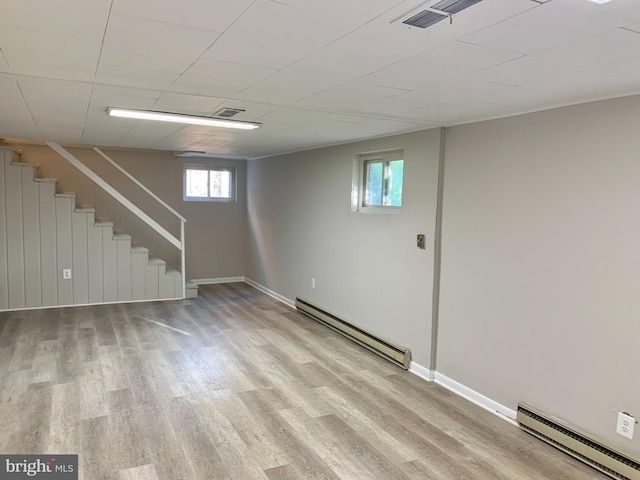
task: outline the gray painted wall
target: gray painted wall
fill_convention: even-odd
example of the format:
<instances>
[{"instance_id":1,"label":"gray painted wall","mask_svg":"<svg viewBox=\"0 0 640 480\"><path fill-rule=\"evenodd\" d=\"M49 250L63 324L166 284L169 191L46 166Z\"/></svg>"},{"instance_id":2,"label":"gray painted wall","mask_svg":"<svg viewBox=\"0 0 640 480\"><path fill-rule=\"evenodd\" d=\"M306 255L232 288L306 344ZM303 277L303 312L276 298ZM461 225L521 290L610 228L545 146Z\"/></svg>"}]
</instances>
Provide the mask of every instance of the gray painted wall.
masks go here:
<instances>
[{"instance_id":1,"label":"gray painted wall","mask_svg":"<svg viewBox=\"0 0 640 480\"><path fill-rule=\"evenodd\" d=\"M447 131L443 226L443 259L438 371L513 409L518 401L526 400L635 454L640 453L640 434L632 441L615 434L616 412L625 410L640 418L640 349L637 342L640 337L640 134L640 97L630 97L563 108L500 120L455 127Z\"/></svg>"},{"instance_id":2,"label":"gray painted wall","mask_svg":"<svg viewBox=\"0 0 640 480\"><path fill-rule=\"evenodd\" d=\"M439 147L439 129L396 136L269 158L249 161L247 174L248 184L249 238L246 276L290 299L299 296L390 339L411 348L415 360L426 366L429 360L433 255ZM402 211L398 214L351 213L351 195L353 162L357 154L385 150L404 147L405 166ZM422 251L415 246L417 233L427 234L428 248ZM316 278L316 289L311 288L311 278Z\"/></svg>"}]
</instances>

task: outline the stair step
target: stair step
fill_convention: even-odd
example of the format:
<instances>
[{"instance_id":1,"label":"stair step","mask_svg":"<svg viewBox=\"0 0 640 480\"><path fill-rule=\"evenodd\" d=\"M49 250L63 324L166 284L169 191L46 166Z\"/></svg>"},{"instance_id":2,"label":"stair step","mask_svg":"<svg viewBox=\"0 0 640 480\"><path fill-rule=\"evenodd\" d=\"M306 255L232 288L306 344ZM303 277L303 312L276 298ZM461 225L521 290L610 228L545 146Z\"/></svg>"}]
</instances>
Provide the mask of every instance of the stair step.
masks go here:
<instances>
[{"instance_id":1,"label":"stair step","mask_svg":"<svg viewBox=\"0 0 640 480\"><path fill-rule=\"evenodd\" d=\"M186 298L197 298L198 296L198 284L195 283L191 281L187 281L185 286L185 290Z\"/></svg>"},{"instance_id":2,"label":"stair step","mask_svg":"<svg viewBox=\"0 0 640 480\"><path fill-rule=\"evenodd\" d=\"M150 266L157 265L161 266L166 265L166 262L160 258L158 257L150 257L148 261L148 263Z\"/></svg>"},{"instance_id":3,"label":"stair step","mask_svg":"<svg viewBox=\"0 0 640 480\"><path fill-rule=\"evenodd\" d=\"M94 222L94 226L99 227L113 227L113 222L109 221L99 221L101 220Z\"/></svg>"},{"instance_id":4,"label":"stair step","mask_svg":"<svg viewBox=\"0 0 640 480\"><path fill-rule=\"evenodd\" d=\"M34 177L34 179L32 179L36 182L43 183L57 183L59 179L57 178L38 177Z\"/></svg>"},{"instance_id":5,"label":"stair step","mask_svg":"<svg viewBox=\"0 0 640 480\"><path fill-rule=\"evenodd\" d=\"M91 207L83 207L85 206L78 208L75 209L75 212L80 213L95 213L95 208Z\"/></svg>"},{"instance_id":6,"label":"stair step","mask_svg":"<svg viewBox=\"0 0 640 480\"><path fill-rule=\"evenodd\" d=\"M61 193L56 193L53 195L57 198L76 198L76 193L74 192L63 192Z\"/></svg>"},{"instance_id":7,"label":"stair step","mask_svg":"<svg viewBox=\"0 0 640 480\"><path fill-rule=\"evenodd\" d=\"M38 164L36 164L28 162L20 162L12 161L11 164L12 166L25 167L38 168L41 166Z\"/></svg>"},{"instance_id":8,"label":"stair step","mask_svg":"<svg viewBox=\"0 0 640 480\"><path fill-rule=\"evenodd\" d=\"M123 233L116 233L112 236L113 240L121 241L122 240L131 240L131 235Z\"/></svg>"},{"instance_id":9,"label":"stair step","mask_svg":"<svg viewBox=\"0 0 640 480\"><path fill-rule=\"evenodd\" d=\"M134 254L142 254L147 253L148 255L149 251L148 248L141 246L136 245L131 247L131 253Z\"/></svg>"},{"instance_id":10,"label":"stair step","mask_svg":"<svg viewBox=\"0 0 640 480\"><path fill-rule=\"evenodd\" d=\"M179 276L180 274L180 272L176 270L172 269L167 269L165 273L165 275L175 276Z\"/></svg>"}]
</instances>

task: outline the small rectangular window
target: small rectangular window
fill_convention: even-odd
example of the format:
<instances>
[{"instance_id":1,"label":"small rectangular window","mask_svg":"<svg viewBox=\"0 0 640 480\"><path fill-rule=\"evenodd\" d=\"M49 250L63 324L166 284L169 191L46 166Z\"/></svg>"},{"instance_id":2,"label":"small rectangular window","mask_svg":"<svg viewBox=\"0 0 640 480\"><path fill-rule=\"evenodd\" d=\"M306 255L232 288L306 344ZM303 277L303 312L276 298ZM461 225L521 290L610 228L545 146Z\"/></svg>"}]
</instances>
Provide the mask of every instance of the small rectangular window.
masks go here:
<instances>
[{"instance_id":1,"label":"small rectangular window","mask_svg":"<svg viewBox=\"0 0 640 480\"><path fill-rule=\"evenodd\" d=\"M403 152L399 150L384 153L360 155L361 167L361 197L360 209L375 208L398 208L402 206L403 171L404 167Z\"/></svg>"},{"instance_id":2,"label":"small rectangular window","mask_svg":"<svg viewBox=\"0 0 640 480\"><path fill-rule=\"evenodd\" d=\"M185 165L184 170L184 186L183 199L186 201L230 201L235 200L235 169L231 167L209 167L201 165Z\"/></svg>"}]
</instances>

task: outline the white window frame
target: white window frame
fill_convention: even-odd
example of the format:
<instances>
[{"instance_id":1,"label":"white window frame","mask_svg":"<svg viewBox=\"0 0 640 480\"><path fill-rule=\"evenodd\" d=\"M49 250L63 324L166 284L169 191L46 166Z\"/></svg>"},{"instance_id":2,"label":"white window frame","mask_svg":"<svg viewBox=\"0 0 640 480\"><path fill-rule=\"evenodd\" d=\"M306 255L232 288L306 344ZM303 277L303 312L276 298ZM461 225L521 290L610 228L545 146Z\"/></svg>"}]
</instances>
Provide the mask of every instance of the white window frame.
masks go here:
<instances>
[{"instance_id":1,"label":"white window frame","mask_svg":"<svg viewBox=\"0 0 640 480\"><path fill-rule=\"evenodd\" d=\"M217 166L202 164L185 163L183 166L183 201L196 202L223 202L221 203L234 202L237 200L237 181L236 168L228 166ZM221 172L231 172L230 189L230 197L213 197L209 196L205 197L201 197L187 196L187 170L198 170L210 172L214 171ZM209 186L207 188L207 194L209 195L210 191Z\"/></svg>"},{"instance_id":2,"label":"white window frame","mask_svg":"<svg viewBox=\"0 0 640 480\"><path fill-rule=\"evenodd\" d=\"M364 213L400 213L402 206L382 205L367 205L366 200L367 172L366 168L368 164L373 163L380 162L384 164L394 160L404 160L404 149L394 149L385 151L357 154L354 163L354 169L352 181L352 211ZM403 164L403 185L404 183L404 173L405 169ZM404 204L404 198L402 203Z\"/></svg>"}]
</instances>

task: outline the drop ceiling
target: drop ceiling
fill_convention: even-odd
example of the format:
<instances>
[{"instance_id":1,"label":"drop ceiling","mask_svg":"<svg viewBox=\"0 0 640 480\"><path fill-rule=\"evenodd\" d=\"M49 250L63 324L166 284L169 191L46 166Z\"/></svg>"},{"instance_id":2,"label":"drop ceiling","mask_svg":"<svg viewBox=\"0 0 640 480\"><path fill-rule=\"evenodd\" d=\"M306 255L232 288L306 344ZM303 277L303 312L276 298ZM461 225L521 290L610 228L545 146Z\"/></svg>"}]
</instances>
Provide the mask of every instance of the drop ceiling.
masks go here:
<instances>
[{"instance_id":1,"label":"drop ceiling","mask_svg":"<svg viewBox=\"0 0 640 480\"><path fill-rule=\"evenodd\" d=\"M614 0L601 5L587 0L484 0L426 29L411 27L401 22L439 1L357 0L88 0L4 0L0 24L0 137L179 151L202 151L228 157L251 158L439 126L449 126L600 99L640 93L640 1ZM225 107L243 109L234 119L261 122L263 127L253 131L235 131L107 117L108 106L210 115Z\"/></svg>"}]
</instances>

